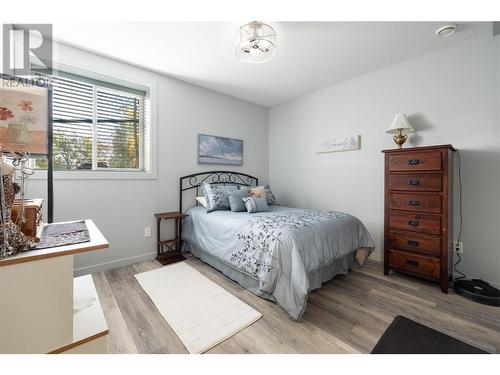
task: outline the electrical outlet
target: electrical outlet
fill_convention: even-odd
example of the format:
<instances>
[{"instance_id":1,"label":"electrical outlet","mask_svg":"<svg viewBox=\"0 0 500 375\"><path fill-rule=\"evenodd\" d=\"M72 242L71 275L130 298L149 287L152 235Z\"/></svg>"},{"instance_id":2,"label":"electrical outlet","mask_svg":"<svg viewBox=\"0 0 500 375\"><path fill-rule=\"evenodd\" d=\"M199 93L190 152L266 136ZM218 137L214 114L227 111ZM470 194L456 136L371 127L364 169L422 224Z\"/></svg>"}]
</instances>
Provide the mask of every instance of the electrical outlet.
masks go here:
<instances>
[{"instance_id":1,"label":"electrical outlet","mask_svg":"<svg viewBox=\"0 0 500 375\"><path fill-rule=\"evenodd\" d=\"M455 253L462 254L463 254L463 242L455 241L454 242L454 249Z\"/></svg>"},{"instance_id":2,"label":"electrical outlet","mask_svg":"<svg viewBox=\"0 0 500 375\"><path fill-rule=\"evenodd\" d=\"M144 230L144 236L147 237L151 237L151 227L145 227Z\"/></svg>"}]
</instances>

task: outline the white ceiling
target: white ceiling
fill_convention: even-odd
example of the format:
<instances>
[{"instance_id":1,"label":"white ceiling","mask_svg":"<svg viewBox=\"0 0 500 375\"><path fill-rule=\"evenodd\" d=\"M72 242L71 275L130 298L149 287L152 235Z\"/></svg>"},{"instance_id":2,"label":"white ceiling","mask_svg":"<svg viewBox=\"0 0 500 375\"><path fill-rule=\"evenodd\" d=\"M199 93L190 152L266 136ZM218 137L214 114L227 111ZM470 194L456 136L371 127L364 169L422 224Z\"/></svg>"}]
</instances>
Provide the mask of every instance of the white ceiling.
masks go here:
<instances>
[{"instance_id":1,"label":"white ceiling","mask_svg":"<svg viewBox=\"0 0 500 375\"><path fill-rule=\"evenodd\" d=\"M437 38L434 34L435 30L447 22L268 22L278 33L278 47L274 58L269 62L261 64L246 64L239 61L234 54L236 43L236 32L240 24L224 22L189 23L183 22L118 22L114 23L54 23L54 38L71 44L138 65L205 87L269 107L279 104L293 98L361 75L377 69L481 35L491 34L491 22L459 23L456 34L447 38Z\"/></svg>"}]
</instances>

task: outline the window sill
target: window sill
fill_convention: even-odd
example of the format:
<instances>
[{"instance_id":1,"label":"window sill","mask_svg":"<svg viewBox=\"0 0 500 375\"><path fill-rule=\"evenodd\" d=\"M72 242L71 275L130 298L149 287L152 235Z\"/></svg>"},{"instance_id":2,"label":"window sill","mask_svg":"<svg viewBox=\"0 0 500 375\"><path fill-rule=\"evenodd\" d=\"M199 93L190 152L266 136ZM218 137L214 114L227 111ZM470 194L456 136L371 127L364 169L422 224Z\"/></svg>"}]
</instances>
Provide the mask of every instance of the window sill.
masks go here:
<instances>
[{"instance_id":1,"label":"window sill","mask_svg":"<svg viewBox=\"0 0 500 375\"><path fill-rule=\"evenodd\" d=\"M97 171L54 171L54 180L152 180L157 179L157 174L153 172L125 171ZM36 170L29 178L33 180L47 180L47 172Z\"/></svg>"}]
</instances>

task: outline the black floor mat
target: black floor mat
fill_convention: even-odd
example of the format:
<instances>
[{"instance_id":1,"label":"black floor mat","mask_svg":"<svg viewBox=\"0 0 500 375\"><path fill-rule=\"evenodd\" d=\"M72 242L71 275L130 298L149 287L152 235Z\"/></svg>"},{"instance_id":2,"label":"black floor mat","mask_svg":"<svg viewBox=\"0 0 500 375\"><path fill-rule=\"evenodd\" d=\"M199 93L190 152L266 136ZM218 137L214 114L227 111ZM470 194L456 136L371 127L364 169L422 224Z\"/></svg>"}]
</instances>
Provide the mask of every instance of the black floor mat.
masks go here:
<instances>
[{"instance_id":1,"label":"black floor mat","mask_svg":"<svg viewBox=\"0 0 500 375\"><path fill-rule=\"evenodd\" d=\"M397 316L386 330L371 352L373 354L487 354L489 353L449 336L402 316Z\"/></svg>"}]
</instances>

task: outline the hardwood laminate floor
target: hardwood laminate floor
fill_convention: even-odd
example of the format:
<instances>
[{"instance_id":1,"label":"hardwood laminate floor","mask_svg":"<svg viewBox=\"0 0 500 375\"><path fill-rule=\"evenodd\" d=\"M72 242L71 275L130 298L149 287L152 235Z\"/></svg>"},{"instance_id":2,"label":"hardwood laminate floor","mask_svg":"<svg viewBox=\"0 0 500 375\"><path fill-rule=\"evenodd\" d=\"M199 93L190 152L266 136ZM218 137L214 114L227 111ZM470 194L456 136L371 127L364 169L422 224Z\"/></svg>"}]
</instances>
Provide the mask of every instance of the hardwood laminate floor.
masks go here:
<instances>
[{"instance_id":1,"label":"hardwood laminate floor","mask_svg":"<svg viewBox=\"0 0 500 375\"><path fill-rule=\"evenodd\" d=\"M390 276L383 276L381 263L370 261L362 268L356 268L346 276L338 276L310 294L306 311L300 322L292 321L278 305L254 295L213 268L191 256L185 261L203 274L263 314L260 320L212 349L207 353L369 353L380 337L396 315L403 315L458 339L493 353L500 353L500 308L477 304L458 295L451 290L448 295L441 293L438 285L392 272ZM159 263L154 260L92 274L109 328L108 353L187 353L186 349L134 278L135 274L161 267Z\"/></svg>"}]
</instances>

